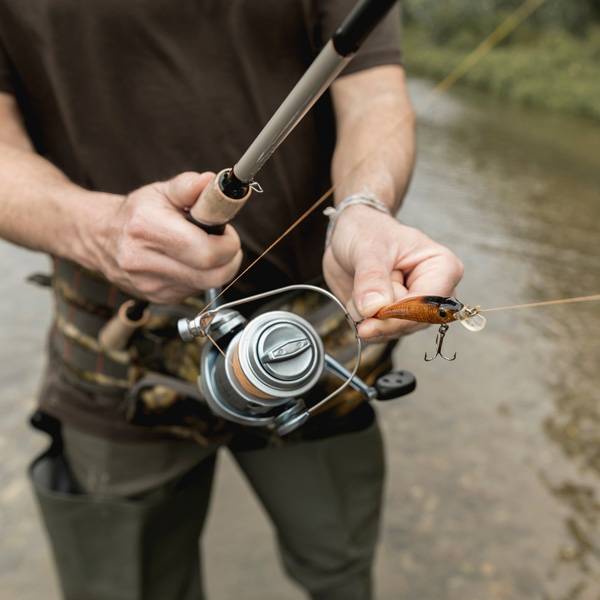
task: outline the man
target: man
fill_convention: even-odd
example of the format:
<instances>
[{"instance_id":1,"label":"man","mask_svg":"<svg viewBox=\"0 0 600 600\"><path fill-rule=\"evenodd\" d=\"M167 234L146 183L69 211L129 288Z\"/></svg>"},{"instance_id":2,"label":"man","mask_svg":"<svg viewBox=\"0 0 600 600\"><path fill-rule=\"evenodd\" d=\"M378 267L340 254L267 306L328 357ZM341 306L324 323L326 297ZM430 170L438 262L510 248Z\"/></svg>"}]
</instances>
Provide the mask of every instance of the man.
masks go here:
<instances>
[{"instance_id":1,"label":"man","mask_svg":"<svg viewBox=\"0 0 600 600\"><path fill-rule=\"evenodd\" d=\"M316 599L371 598L371 568L377 534L383 474L381 442L371 411L364 406L325 416L292 440L274 444L206 417L194 426L167 426L161 419L137 425L123 393L146 368L179 375L189 358L177 340L158 325L139 335L125 353L103 352L94 336L123 300L133 295L160 305L174 305L233 279L243 261L255 257L328 187L330 173L336 188L335 203L357 194L377 201L350 205L338 214L323 256L325 219L316 215L294 231L236 285L236 295L317 278L321 271L329 287L348 305L366 341L384 342L410 331L412 324L369 319L380 307L407 294L451 294L463 269L452 252L392 218L409 184L414 152L413 120L397 45L398 13L394 11L259 175L266 192L246 206L221 237L206 235L183 216L217 171L234 163L351 8L354 0L185 0L92 1L0 0L0 235L12 242L53 255L57 319L50 338L49 369L39 401L44 413L55 419L53 451L33 464L33 482L51 539L65 599L188 599L201 597L198 541L207 508L216 449L225 439L273 521L287 572ZM175 438L177 432L202 443Z\"/></svg>"}]
</instances>

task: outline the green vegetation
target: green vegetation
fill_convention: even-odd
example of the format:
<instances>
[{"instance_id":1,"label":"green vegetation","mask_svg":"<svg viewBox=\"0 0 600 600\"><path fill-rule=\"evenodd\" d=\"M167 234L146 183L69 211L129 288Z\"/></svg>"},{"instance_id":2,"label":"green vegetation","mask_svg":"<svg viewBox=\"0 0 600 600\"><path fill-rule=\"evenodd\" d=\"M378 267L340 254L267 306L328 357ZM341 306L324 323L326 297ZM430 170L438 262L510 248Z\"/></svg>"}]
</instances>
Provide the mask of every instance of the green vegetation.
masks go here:
<instances>
[{"instance_id":1,"label":"green vegetation","mask_svg":"<svg viewBox=\"0 0 600 600\"><path fill-rule=\"evenodd\" d=\"M590 117L600 120L600 0L547 0L545 4L510 36L465 74L463 80L466 84L487 90L497 95L528 104ZM497 26L511 12L521 4L523 0L443 0L405 0L405 23L404 42L406 65L414 73L441 78L447 74Z\"/></svg>"}]
</instances>

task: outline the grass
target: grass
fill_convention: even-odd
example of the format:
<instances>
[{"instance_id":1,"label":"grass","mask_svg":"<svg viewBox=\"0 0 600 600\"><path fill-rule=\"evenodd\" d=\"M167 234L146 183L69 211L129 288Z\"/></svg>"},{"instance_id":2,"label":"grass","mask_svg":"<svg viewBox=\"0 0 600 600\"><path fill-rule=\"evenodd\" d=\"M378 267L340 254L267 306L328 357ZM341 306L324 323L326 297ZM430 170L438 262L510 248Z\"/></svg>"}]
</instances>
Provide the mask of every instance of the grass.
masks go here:
<instances>
[{"instance_id":1,"label":"grass","mask_svg":"<svg viewBox=\"0 0 600 600\"><path fill-rule=\"evenodd\" d=\"M523 32L509 43L494 49L465 75L462 82L467 85L488 91L498 96L529 105L589 117L600 121L600 27L596 27L584 38L577 38L563 31ZM406 27L403 35L405 60L409 72L439 78L449 73L480 40L466 34L454 38L441 45L435 43L427 30L412 24Z\"/></svg>"}]
</instances>

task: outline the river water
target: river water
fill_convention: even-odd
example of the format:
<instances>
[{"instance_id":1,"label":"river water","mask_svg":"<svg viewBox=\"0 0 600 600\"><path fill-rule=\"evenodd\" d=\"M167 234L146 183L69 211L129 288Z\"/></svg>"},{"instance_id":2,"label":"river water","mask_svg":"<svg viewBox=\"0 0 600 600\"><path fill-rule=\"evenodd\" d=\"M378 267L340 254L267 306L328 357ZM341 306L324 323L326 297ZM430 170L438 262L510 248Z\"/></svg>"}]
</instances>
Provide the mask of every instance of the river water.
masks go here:
<instances>
[{"instance_id":1,"label":"river water","mask_svg":"<svg viewBox=\"0 0 600 600\"><path fill-rule=\"evenodd\" d=\"M383 540L377 564L378 597L384 600L513 600L598 600L600 590L600 303L492 313L485 331L475 334L453 325L447 337L446 352L458 351L457 361L423 363L423 352L434 350L434 329L416 334L402 344L396 354L397 364L416 373L420 385L413 395L378 407L388 452L388 473ZM457 296L464 301L486 307L600 293L600 125L505 105L476 92L453 91L422 112L432 85L413 79L410 89L419 114L419 160L415 178L400 217L453 249L465 262L466 274ZM45 259L0 243L2 274L0 301L1 342L0 347L0 445L4 457L0 472L0 529L4 533L0 565L0 599L57 598L56 585L23 473L28 457L43 444L40 438L27 433L24 420L32 404L38 370L42 364L44 328L50 313L46 294L27 288L21 281L31 269L45 267ZM289 600L303 597L284 578L277 565L269 525L229 461L223 461L205 541L208 585L211 599Z\"/></svg>"},{"instance_id":2,"label":"river water","mask_svg":"<svg viewBox=\"0 0 600 600\"><path fill-rule=\"evenodd\" d=\"M473 334L456 326L447 336L446 352L459 351L456 363L422 362L422 354L434 348L434 334L430 329L401 345L397 363L419 375L419 392L404 401L404 407L382 408L387 436L395 448L390 458L386 564L400 573L384 596L428 599L599 599L600 591L600 303L490 313L486 330ZM430 84L416 80L410 85L419 116L419 160L415 181L400 217L451 247L465 262L466 275L457 295L465 302L489 307L600 293L600 125L510 106L480 94L462 91L439 97L425 114L418 109L428 103Z\"/></svg>"}]
</instances>

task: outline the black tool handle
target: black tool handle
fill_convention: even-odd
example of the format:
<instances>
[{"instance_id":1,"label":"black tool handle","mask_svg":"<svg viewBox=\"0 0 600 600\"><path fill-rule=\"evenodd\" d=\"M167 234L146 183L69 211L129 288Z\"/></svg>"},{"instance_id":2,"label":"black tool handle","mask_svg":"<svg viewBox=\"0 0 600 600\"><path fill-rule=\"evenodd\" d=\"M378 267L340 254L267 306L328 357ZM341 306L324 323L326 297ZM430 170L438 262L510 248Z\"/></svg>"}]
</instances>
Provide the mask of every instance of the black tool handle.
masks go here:
<instances>
[{"instance_id":1,"label":"black tool handle","mask_svg":"<svg viewBox=\"0 0 600 600\"><path fill-rule=\"evenodd\" d=\"M130 321L135 322L141 320L144 315L145 311L149 304L149 301L145 300L136 300L130 305L126 311L126 316Z\"/></svg>"}]
</instances>

